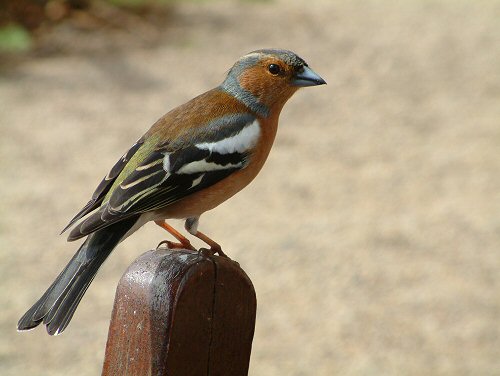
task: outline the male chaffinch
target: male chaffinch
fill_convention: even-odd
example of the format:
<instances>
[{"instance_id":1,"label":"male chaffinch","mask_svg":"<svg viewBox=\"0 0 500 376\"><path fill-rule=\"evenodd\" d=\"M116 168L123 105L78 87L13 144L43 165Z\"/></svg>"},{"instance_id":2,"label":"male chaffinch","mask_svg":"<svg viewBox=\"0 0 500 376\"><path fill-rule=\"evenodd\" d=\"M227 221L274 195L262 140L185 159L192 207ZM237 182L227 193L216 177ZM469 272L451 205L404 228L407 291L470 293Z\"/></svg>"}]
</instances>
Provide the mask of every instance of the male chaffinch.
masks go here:
<instances>
[{"instance_id":1,"label":"male chaffinch","mask_svg":"<svg viewBox=\"0 0 500 376\"><path fill-rule=\"evenodd\" d=\"M50 335L59 334L67 327L82 297L102 264L114 248L123 240L147 222L154 221L175 237L179 243L165 242L172 248L194 249L187 238L166 223L165 219L180 218L185 219L185 230L208 244L214 252L224 255L217 243L198 230L199 217L203 213L214 208L235 194L251 182L261 169L269 153L276 134L279 115L285 103L299 88L326 84L324 80L309 68L306 62L289 50L265 49L252 52L240 58L234 65L221 85L172 110L158 120L118 161L98 186L91 199L70 222L63 232L81 220L70 232L68 241L87 237L71 260L44 294L18 321L18 330L28 330L44 322Z\"/></svg>"}]
</instances>

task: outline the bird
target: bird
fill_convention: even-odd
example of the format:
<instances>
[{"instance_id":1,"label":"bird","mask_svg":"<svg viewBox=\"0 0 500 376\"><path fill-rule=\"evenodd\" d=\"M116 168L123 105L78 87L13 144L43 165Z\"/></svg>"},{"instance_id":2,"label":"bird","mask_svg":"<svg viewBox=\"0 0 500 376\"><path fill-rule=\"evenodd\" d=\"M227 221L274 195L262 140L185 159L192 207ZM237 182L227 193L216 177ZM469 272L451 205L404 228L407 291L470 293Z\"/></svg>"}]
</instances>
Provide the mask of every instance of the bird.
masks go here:
<instances>
[{"instance_id":1,"label":"bird","mask_svg":"<svg viewBox=\"0 0 500 376\"><path fill-rule=\"evenodd\" d=\"M43 322L49 335L58 335L66 329L81 299L103 263L118 244L146 223L153 221L172 235L177 241L164 241L169 248L195 250L188 238L166 222L170 219L185 219L185 230L208 245L211 251L225 257L220 245L198 229L200 216L230 198L250 183L260 171L269 154L277 132L279 116L284 105L298 89L326 84L325 80L312 70L304 60L292 51L280 49L262 49L248 53L237 60L220 85L175 108L160 118L115 164L97 187L90 200L71 220L62 232L70 229L68 242L87 237L70 261L43 295L20 319L17 326L18 331L30 330Z\"/></svg>"}]
</instances>

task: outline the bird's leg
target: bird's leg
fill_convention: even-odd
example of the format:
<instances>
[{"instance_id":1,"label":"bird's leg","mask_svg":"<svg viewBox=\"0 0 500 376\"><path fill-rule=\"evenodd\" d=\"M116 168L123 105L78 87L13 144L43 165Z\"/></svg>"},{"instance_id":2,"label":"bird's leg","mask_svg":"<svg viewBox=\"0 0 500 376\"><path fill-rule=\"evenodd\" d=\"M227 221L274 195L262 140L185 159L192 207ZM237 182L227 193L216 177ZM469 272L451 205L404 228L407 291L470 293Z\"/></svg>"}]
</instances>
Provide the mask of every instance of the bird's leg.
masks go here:
<instances>
[{"instance_id":1,"label":"bird's leg","mask_svg":"<svg viewBox=\"0 0 500 376\"><path fill-rule=\"evenodd\" d=\"M177 239L179 243L172 242L167 240L163 241L158 244L157 249L161 244L166 244L169 248L174 249L187 249L196 251L196 249L191 245L190 241L179 232L163 220L158 220L160 221L155 221L156 224L164 229Z\"/></svg>"},{"instance_id":2,"label":"bird's leg","mask_svg":"<svg viewBox=\"0 0 500 376\"><path fill-rule=\"evenodd\" d=\"M210 246L210 251L214 253L218 253L220 256L228 258L228 256L222 251L221 246L206 235L203 233L199 231L192 235L194 235L195 236Z\"/></svg>"},{"instance_id":3,"label":"bird's leg","mask_svg":"<svg viewBox=\"0 0 500 376\"><path fill-rule=\"evenodd\" d=\"M222 250L220 245L203 233L198 231L199 217L193 217L186 219L185 226L186 230L191 234L198 238L210 246L210 252L218 254L223 257L228 257Z\"/></svg>"}]
</instances>

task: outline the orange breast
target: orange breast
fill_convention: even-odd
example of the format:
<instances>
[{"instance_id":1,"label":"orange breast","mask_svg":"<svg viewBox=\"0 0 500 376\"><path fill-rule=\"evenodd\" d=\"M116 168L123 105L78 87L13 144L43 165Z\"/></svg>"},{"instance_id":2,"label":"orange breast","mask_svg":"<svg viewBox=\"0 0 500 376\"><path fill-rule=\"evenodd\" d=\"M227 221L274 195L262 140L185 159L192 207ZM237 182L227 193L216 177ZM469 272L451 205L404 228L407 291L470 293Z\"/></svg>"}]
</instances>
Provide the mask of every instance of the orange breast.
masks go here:
<instances>
[{"instance_id":1,"label":"orange breast","mask_svg":"<svg viewBox=\"0 0 500 376\"><path fill-rule=\"evenodd\" d=\"M230 175L226 178L211 186L198 192L186 197L156 213L160 217L165 219L172 218L185 218L198 216L205 212L214 208L234 195L250 183L256 176L263 166L268 156L275 138L278 124L279 111L271 114L268 118L264 119L259 118L259 122L261 127L261 135L257 144L253 152L249 163L247 167Z\"/></svg>"}]
</instances>

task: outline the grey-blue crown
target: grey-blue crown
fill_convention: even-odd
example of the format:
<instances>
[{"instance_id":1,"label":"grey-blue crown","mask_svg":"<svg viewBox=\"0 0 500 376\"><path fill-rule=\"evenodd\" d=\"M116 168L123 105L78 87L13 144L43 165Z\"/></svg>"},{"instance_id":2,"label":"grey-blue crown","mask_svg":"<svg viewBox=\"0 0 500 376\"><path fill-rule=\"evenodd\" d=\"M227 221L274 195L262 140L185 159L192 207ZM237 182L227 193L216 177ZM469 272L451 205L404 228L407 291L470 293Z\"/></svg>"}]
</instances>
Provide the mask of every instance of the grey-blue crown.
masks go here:
<instances>
[{"instance_id":1,"label":"grey-blue crown","mask_svg":"<svg viewBox=\"0 0 500 376\"><path fill-rule=\"evenodd\" d=\"M263 49L257 50L248 54L260 54L264 56L274 56L286 63L288 65L298 68L300 68L304 66L308 66L306 62L300 57L292 51L279 49Z\"/></svg>"},{"instance_id":2,"label":"grey-blue crown","mask_svg":"<svg viewBox=\"0 0 500 376\"><path fill-rule=\"evenodd\" d=\"M291 51L278 49L262 49L260 50L252 51L238 60L230 70L226 78L219 88L229 93L249 107L251 109L262 116L267 116L269 113L269 109L264 105L251 93L241 87L238 78L242 72L258 63L258 61L267 56L273 56L281 60L290 66L294 67L298 71L308 64L297 55Z\"/></svg>"}]
</instances>

